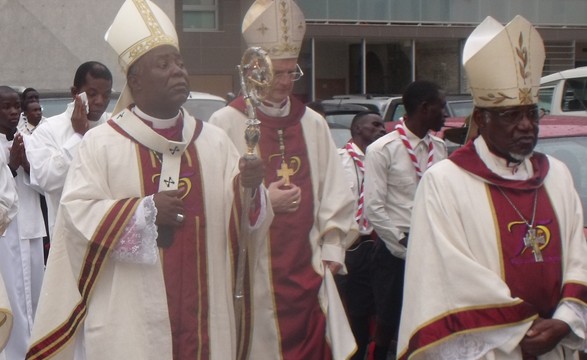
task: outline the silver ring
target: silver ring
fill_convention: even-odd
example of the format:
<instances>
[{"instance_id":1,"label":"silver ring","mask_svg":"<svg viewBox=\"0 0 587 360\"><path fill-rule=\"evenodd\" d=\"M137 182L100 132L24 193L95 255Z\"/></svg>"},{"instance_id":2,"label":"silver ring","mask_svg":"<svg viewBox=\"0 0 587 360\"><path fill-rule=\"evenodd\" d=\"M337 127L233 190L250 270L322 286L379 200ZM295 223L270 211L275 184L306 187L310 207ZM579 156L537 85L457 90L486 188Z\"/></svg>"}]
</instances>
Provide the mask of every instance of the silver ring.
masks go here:
<instances>
[{"instance_id":1,"label":"silver ring","mask_svg":"<svg viewBox=\"0 0 587 360\"><path fill-rule=\"evenodd\" d=\"M293 201L292 202L293 205L297 205L298 202L295 200Z\"/></svg>"},{"instance_id":2,"label":"silver ring","mask_svg":"<svg viewBox=\"0 0 587 360\"><path fill-rule=\"evenodd\" d=\"M184 215L179 213L177 214L176 215L176 220L178 223L182 223L184 219Z\"/></svg>"}]
</instances>

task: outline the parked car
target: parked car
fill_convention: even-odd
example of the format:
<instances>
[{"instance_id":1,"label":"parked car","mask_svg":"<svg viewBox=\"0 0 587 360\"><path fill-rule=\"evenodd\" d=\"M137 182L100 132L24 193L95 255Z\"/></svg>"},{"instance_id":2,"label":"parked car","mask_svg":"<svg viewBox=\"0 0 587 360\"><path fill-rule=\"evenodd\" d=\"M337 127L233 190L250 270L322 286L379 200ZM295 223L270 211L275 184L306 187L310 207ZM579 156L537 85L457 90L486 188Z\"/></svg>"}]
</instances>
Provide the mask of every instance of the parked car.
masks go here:
<instances>
[{"instance_id":1,"label":"parked car","mask_svg":"<svg viewBox=\"0 0 587 360\"><path fill-rule=\"evenodd\" d=\"M472 113L473 107L473 101L471 96L463 94L461 95L446 95L446 111L449 117L454 118L465 117ZM384 122L395 121L399 121L405 114L405 110L401 96L400 98L396 98L391 101L384 116Z\"/></svg>"},{"instance_id":2,"label":"parked car","mask_svg":"<svg viewBox=\"0 0 587 360\"><path fill-rule=\"evenodd\" d=\"M354 104L339 104L321 103L324 112L324 116L326 120L329 124L332 123L342 125L343 127L350 128L352 120L356 114L367 111L373 111L370 108L362 105Z\"/></svg>"},{"instance_id":3,"label":"parked car","mask_svg":"<svg viewBox=\"0 0 587 360\"><path fill-rule=\"evenodd\" d=\"M207 93L202 92L198 92L192 91L183 106L189 113L197 119L204 121L208 121L212 114L226 105L227 103L225 99L221 97Z\"/></svg>"},{"instance_id":4,"label":"parked car","mask_svg":"<svg viewBox=\"0 0 587 360\"><path fill-rule=\"evenodd\" d=\"M539 97L539 107L543 109L547 113L554 115L587 116L587 67L580 67L575 69L570 69L542 77L540 82Z\"/></svg>"},{"instance_id":5,"label":"parked car","mask_svg":"<svg viewBox=\"0 0 587 360\"><path fill-rule=\"evenodd\" d=\"M587 211L587 118L572 116L563 117L559 116L550 116L542 119L540 125L539 140L535 150L552 156L565 163L571 172L575 188L579 195L583 208ZM587 227L587 212L584 211L583 217L584 228ZM587 230L583 231L587 234Z\"/></svg>"},{"instance_id":6,"label":"parked car","mask_svg":"<svg viewBox=\"0 0 587 360\"><path fill-rule=\"evenodd\" d=\"M351 139L351 135L350 128L340 124L334 123L328 123L329 128L331 136L337 148L341 148Z\"/></svg>"},{"instance_id":7,"label":"parked car","mask_svg":"<svg viewBox=\"0 0 587 360\"><path fill-rule=\"evenodd\" d=\"M353 118L359 113L372 110L368 107L362 105L345 103L340 103L336 104L319 102L319 105L324 113L324 117L328 124L332 138L335 144L338 148L342 147L351 137L350 128Z\"/></svg>"},{"instance_id":8,"label":"parked car","mask_svg":"<svg viewBox=\"0 0 587 360\"><path fill-rule=\"evenodd\" d=\"M39 100L44 117L48 118L63 113L66 109L68 104L72 102L73 98L70 91L39 91ZM120 92L112 92L110 100L106 112L112 112L120 95Z\"/></svg>"},{"instance_id":9,"label":"parked car","mask_svg":"<svg viewBox=\"0 0 587 360\"><path fill-rule=\"evenodd\" d=\"M341 95L335 96L331 99L323 100L322 103L325 104L356 104L368 107L370 110L377 111L383 116L386 112L389 105L394 99L401 99L401 96L397 95L388 96L382 95L377 95L365 94L363 95Z\"/></svg>"},{"instance_id":10,"label":"parked car","mask_svg":"<svg viewBox=\"0 0 587 360\"><path fill-rule=\"evenodd\" d=\"M212 113L226 105L226 101L224 98L210 94L201 92L191 92L184 106L191 115L203 121L208 121ZM40 101L43 112L43 116L50 117L64 112L68 104L73 100L70 92L61 91L63 92L40 92ZM106 111L112 112L120 94L117 92L112 94L110 102Z\"/></svg>"}]
</instances>

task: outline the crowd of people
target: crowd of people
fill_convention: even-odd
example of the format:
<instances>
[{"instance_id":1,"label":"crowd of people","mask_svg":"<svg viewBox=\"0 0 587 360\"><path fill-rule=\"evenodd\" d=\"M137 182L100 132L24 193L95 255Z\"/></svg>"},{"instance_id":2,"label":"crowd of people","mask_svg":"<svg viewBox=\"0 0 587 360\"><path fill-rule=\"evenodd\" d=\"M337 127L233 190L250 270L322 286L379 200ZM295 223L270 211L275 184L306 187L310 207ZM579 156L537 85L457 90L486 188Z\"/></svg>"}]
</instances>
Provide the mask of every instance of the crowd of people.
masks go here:
<instances>
[{"instance_id":1,"label":"crowd of people","mask_svg":"<svg viewBox=\"0 0 587 360\"><path fill-rule=\"evenodd\" d=\"M62 114L44 119L37 91L29 87L20 94L9 86L0 86L0 351L0 359L176 359L326 360L447 359L574 359L587 348L587 245L583 232L582 209L567 168L557 159L535 152L540 116L536 91L544 60L544 45L536 29L521 16L504 26L489 17L466 40L463 59L475 106L468 128L469 142L449 156L444 141L435 135L445 123L445 95L438 83L416 80L403 91L404 118L389 134L379 112L359 112L351 122L349 142L337 150L323 116L292 96L293 85L303 74L297 64L305 29L304 15L293 0L256 0L246 14L241 28L247 46L264 49L272 63L273 79L266 96L252 109L246 93L236 97L204 123L181 108L191 90L174 26L166 14L150 0L125 0L104 38L117 54L127 80L113 113L106 113L114 80L108 67L94 60L83 63L76 70L71 88L72 101ZM246 136L252 115L260 121L253 157Z\"/></svg>"}]
</instances>

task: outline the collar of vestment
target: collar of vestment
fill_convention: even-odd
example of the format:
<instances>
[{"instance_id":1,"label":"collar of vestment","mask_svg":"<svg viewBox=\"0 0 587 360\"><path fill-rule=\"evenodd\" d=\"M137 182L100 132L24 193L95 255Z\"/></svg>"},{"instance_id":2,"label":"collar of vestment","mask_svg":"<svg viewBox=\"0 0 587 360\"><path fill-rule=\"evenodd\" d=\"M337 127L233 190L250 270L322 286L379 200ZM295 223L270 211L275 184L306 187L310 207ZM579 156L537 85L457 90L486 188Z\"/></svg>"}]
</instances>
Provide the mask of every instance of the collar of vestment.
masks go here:
<instances>
[{"instance_id":1,"label":"collar of vestment","mask_svg":"<svg viewBox=\"0 0 587 360\"><path fill-rule=\"evenodd\" d=\"M473 141L469 141L468 143L451 154L449 159L464 170L483 179L488 183L502 187L521 190L525 190L538 188L542 185L549 170L549 163L545 154L534 152L529 160L533 170L533 174L526 180L518 180L506 179L490 170L489 168L477 152Z\"/></svg>"},{"instance_id":2,"label":"collar of vestment","mask_svg":"<svg viewBox=\"0 0 587 360\"><path fill-rule=\"evenodd\" d=\"M170 140L159 134L131 111L132 106L120 112L113 121L119 127L131 137L138 142L153 151L162 155L161 161L162 165L158 191L171 190L177 190L179 183L179 174L182 155L194 137L196 130L196 120L185 112L183 118L183 125L181 141L176 141Z\"/></svg>"},{"instance_id":3,"label":"collar of vestment","mask_svg":"<svg viewBox=\"0 0 587 360\"><path fill-rule=\"evenodd\" d=\"M269 116L274 117L283 117L290 113L291 105L290 99L288 96L283 102L278 104L269 102L263 102L259 105L258 110Z\"/></svg>"},{"instance_id":4,"label":"collar of vestment","mask_svg":"<svg viewBox=\"0 0 587 360\"><path fill-rule=\"evenodd\" d=\"M285 128L294 125L299 122L305 113L306 108L305 105L294 97L290 97L290 101L291 107L288 115L281 117L276 117L270 116L260 111L257 111L257 119L261 121L262 125L270 128L279 129ZM246 115L246 105L243 97L239 96L228 105L232 107Z\"/></svg>"}]
</instances>

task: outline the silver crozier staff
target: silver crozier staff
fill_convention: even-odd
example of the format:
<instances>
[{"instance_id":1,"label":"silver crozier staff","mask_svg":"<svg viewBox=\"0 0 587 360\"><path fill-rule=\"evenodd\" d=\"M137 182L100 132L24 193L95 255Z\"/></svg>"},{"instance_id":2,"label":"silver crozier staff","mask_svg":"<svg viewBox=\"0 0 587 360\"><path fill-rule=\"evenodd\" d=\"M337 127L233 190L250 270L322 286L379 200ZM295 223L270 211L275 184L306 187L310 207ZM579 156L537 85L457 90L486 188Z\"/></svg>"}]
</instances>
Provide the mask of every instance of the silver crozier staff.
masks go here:
<instances>
[{"instance_id":1,"label":"silver crozier staff","mask_svg":"<svg viewBox=\"0 0 587 360\"><path fill-rule=\"evenodd\" d=\"M273 73L271 61L265 50L259 47L250 47L244 53L240 63L237 67L240 77L241 88L246 105L247 119L244 137L247 145L247 151L244 157L250 159L256 159L255 148L259 142L260 134L259 121L256 115L256 108L267 95L273 78ZM254 193L252 188L244 188L243 203L238 244L237 270L236 277L234 295L235 318L237 334L242 334L242 324L244 296L244 277L250 233L249 224L249 214Z\"/></svg>"}]
</instances>

